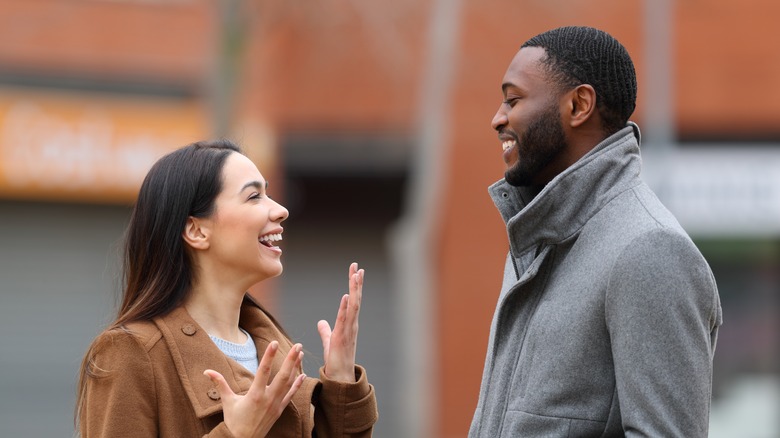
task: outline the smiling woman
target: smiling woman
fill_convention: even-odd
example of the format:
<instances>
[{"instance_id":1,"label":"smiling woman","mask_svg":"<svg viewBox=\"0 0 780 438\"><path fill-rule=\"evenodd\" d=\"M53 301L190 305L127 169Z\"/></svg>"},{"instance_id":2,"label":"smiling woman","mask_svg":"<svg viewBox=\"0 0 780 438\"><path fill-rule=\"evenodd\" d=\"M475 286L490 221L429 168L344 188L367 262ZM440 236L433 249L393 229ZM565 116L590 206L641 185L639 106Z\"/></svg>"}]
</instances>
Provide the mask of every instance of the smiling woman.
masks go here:
<instances>
[{"instance_id":1,"label":"smiling woman","mask_svg":"<svg viewBox=\"0 0 780 438\"><path fill-rule=\"evenodd\" d=\"M169 437L192 436L227 437L281 437L296 436L357 437L370 436L377 417L376 399L364 369L354 363L364 271L354 263L349 267L349 293L342 297L333 331L326 321L317 322L326 360L317 380L301 373L302 345L293 343L274 318L246 293L251 285L282 274L281 250L275 243L282 240L283 223L289 212L267 195L268 184L254 164L232 142L198 142L166 155L153 166L143 182L126 235L124 270L125 286L123 301L116 319L90 346L82 364L77 404L76 420L82 437Z\"/></svg>"},{"instance_id":2,"label":"smiling woman","mask_svg":"<svg viewBox=\"0 0 780 438\"><path fill-rule=\"evenodd\" d=\"M214 201L214 214L201 217L187 217L182 238L193 250L193 255L204 278L213 278L222 285L234 283L238 289L246 290L250 286L271 277L281 275L281 248L270 245L270 236L282 235L283 229L280 223L288 217L288 211L269 197L266 192L268 185L252 161L238 153L231 153L225 159L222 171L222 189ZM197 297L202 295L196 293L189 296Z\"/></svg>"}]
</instances>

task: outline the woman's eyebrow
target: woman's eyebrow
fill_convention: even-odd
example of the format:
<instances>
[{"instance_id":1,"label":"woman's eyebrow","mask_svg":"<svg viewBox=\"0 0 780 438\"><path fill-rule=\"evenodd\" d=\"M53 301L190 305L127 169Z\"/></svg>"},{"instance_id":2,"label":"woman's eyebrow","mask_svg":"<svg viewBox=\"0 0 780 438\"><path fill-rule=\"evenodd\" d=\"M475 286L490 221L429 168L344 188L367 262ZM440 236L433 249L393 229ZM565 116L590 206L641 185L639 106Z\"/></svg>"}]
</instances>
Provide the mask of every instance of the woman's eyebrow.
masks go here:
<instances>
[{"instance_id":1,"label":"woman's eyebrow","mask_svg":"<svg viewBox=\"0 0 780 438\"><path fill-rule=\"evenodd\" d=\"M239 193L250 187L254 187L255 189L260 190L263 188L267 190L268 186L268 182L254 181L250 181L243 185L239 192Z\"/></svg>"}]
</instances>

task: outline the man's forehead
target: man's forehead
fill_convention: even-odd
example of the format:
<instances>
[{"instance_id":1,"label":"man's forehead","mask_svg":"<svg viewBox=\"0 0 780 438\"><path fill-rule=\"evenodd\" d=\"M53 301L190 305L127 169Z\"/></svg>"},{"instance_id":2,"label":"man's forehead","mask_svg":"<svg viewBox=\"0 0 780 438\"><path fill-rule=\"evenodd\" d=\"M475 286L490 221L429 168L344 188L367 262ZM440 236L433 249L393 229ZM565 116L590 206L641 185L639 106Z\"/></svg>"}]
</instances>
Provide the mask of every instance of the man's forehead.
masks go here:
<instances>
[{"instance_id":1,"label":"man's forehead","mask_svg":"<svg viewBox=\"0 0 780 438\"><path fill-rule=\"evenodd\" d=\"M503 80L502 87L504 89L508 86L522 86L521 82L541 80L545 80L546 75L541 66L541 61L546 55L546 51L540 47L524 47L519 50L514 57L508 67Z\"/></svg>"}]
</instances>

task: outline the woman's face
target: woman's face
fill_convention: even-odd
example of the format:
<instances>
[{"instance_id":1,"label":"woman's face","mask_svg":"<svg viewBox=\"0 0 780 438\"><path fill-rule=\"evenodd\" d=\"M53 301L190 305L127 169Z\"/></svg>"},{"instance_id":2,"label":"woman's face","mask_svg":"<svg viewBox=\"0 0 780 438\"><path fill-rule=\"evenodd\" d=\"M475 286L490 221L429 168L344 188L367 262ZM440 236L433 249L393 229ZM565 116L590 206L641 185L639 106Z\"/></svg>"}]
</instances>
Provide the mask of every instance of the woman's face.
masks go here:
<instances>
[{"instance_id":1,"label":"woman's face","mask_svg":"<svg viewBox=\"0 0 780 438\"><path fill-rule=\"evenodd\" d=\"M282 271L281 256L282 250L274 244L281 239L283 229L280 223L288 217L288 210L267 196L267 183L253 162L240 153L232 153L227 157L222 171L223 187L216 199L214 215L207 220L210 231L208 251L217 267L221 267L220 274L230 275L233 280L246 280L250 285L268 278L280 275Z\"/></svg>"}]
</instances>

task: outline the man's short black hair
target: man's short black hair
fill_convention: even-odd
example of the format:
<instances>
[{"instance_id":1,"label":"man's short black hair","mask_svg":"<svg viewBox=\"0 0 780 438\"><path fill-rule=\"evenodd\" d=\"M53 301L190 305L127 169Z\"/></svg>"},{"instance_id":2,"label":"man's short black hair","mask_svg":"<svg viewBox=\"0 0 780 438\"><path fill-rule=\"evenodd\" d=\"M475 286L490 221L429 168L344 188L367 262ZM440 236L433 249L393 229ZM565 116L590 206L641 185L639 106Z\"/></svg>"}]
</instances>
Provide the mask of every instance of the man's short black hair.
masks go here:
<instances>
[{"instance_id":1,"label":"man's short black hair","mask_svg":"<svg viewBox=\"0 0 780 438\"><path fill-rule=\"evenodd\" d=\"M614 37L603 31L591 27L569 26L550 30L535 36L524 43L521 47L539 47L545 49L547 55L542 61L557 82L563 87L570 88L583 84L589 84L595 89L598 109L603 121L605 131L609 135L625 127L636 106L637 87L635 70L631 59L627 51Z\"/></svg>"}]
</instances>

